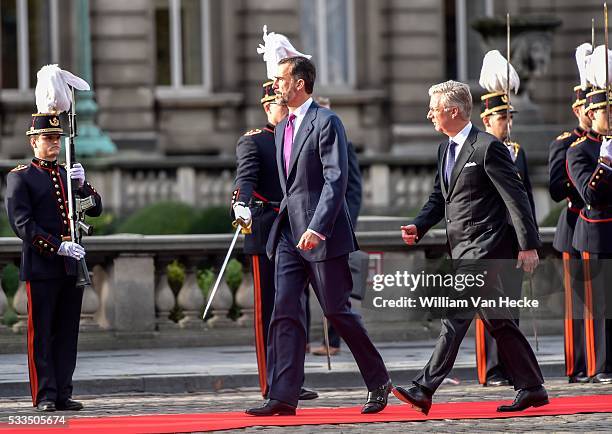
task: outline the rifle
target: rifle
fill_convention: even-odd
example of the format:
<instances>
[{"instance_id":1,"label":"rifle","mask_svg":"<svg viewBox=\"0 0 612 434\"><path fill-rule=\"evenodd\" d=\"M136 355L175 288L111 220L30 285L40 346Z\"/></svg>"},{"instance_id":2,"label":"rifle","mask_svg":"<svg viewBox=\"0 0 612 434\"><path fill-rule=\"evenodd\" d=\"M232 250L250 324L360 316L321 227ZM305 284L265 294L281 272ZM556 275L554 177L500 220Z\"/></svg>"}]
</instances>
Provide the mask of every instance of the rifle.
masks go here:
<instances>
[{"instance_id":1,"label":"rifle","mask_svg":"<svg viewBox=\"0 0 612 434\"><path fill-rule=\"evenodd\" d=\"M93 226L88 224L84 221L85 212L89 209L96 206L96 202L94 196L89 196L85 198L81 198L77 192L72 179L67 179L68 201L68 216L70 224L70 235L71 241L80 244L82 239L82 234L93 235ZM75 147L74 140L77 136L77 130L75 100L75 89L71 85L71 109L68 114L69 122L69 135L66 139L65 150L66 164L68 169L74 167ZM82 287L91 285L91 281L85 258L81 258L78 262L77 267L77 278L76 287Z\"/></svg>"}]
</instances>

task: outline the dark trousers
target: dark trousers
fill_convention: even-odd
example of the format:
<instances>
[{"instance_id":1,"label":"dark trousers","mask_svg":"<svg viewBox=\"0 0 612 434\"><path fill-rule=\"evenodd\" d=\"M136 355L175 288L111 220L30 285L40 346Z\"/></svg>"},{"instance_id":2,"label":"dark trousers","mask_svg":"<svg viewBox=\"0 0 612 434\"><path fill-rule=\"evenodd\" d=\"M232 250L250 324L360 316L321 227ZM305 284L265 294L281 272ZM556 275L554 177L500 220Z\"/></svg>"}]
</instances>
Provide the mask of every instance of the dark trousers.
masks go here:
<instances>
[{"instance_id":1,"label":"dark trousers","mask_svg":"<svg viewBox=\"0 0 612 434\"><path fill-rule=\"evenodd\" d=\"M501 360L501 355L496 342L492 335L486 329L482 320L478 318L476 320L476 361L479 384L485 384L488 379L494 376L498 376L512 380L507 370L504 366ZM520 299L522 292L522 283L524 273L522 269L515 269L509 260L500 271L500 277L502 284L504 294L514 300ZM516 308L509 309L516 326L519 326L519 320L520 310Z\"/></svg>"},{"instance_id":2,"label":"dark trousers","mask_svg":"<svg viewBox=\"0 0 612 434\"><path fill-rule=\"evenodd\" d=\"M501 359L512 379L516 390L537 386L543 384L543 378L536 357L528 342L513 320L510 311L506 308L489 308L475 307L470 304L468 308L448 310L445 318L441 320L442 325L440 334L431 358L421 372L413 381L433 394L452 369L461 343L476 313L481 318L485 327L497 342ZM468 294L477 296L483 295L488 298L504 295L502 289L499 269L489 266L487 270L487 277L481 294ZM455 272L459 274L470 274L483 272L470 267L464 268L460 266Z\"/></svg>"},{"instance_id":3,"label":"dark trousers","mask_svg":"<svg viewBox=\"0 0 612 434\"><path fill-rule=\"evenodd\" d=\"M77 349L80 316L83 293L83 288L76 288L74 276L60 279L26 281L28 301L28 360L30 384L33 406L37 405L40 401L47 400L62 402L72 396L72 376L76 365Z\"/></svg>"},{"instance_id":4,"label":"dark trousers","mask_svg":"<svg viewBox=\"0 0 612 434\"><path fill-rule=\"evenodd\" d=\"M566 373L568 377L574 376L579 374L586 375L587 369L585 335L585 326L584 283L583 268L579 252L563 252L562 256L563 268L564 305L564 346Z\"/></svg>"},{"instance_id":5,"label":"dark trousers","mask_svg":"<svg viewBox=\"0 0 612 434\"><path fill-rule=\"evenodd\" d=\"M275 289L274 282L275 276L274 263L264 254L259 255L251 255L251 263L254 286L254 323L256 354L260 387L262 395L265 396L267 392L267 371L268 367L267 354L268 334L274 303L274 297Z\"/></svg>"},{"instance_id":6,"label":"dark trousers","mask_svg":"<svg viewBox=\"0 0 612 434\"><path fill-rule=\"evenodd\" d=\"M338 331L353 354L368 389L373 390L387 382L389 378L383 360L371 341L362 323L359 315L351 312L349 298L352 287L352 282L347 255L319 262L309 262L303 259L296 247L297 243L290 231L287 223L281 232L276 252L276 294L269 335L268 360L272 360L274 369L268 370L270 387L269 397L296 406L304 375L304 365L306 338L306 305L305 288L311 283L325 315L329 321Z\"/></svg>"},{"instance_id":7,"label":"dark trousers","mask_svg":"<svg viewBox=\"0 0 612 434\"><path fill-rule=\"evenodd\" d=\"M584 276L585 302L585 336L587 363L587 375L591 377L600 373L612 373L612 321L609 313L611 304L610 287L612 280L612 255L582 252Z\"/></svg>"}]
</instances>

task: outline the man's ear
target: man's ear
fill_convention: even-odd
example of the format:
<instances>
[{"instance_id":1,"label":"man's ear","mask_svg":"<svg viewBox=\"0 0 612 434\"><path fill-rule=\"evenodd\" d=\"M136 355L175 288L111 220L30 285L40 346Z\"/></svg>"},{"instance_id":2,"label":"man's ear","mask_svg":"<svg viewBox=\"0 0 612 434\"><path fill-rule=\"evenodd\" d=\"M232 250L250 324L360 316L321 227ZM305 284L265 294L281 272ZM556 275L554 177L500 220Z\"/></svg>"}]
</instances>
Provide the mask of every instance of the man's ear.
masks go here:
<instances>
[{"instance_id":1,"label":"man's ear","mask_svg":"<svg viewBox=\"0 0 612 434\"><path fill-rule=\"evenodd\" d=\"M588 117L592 120L595 120L594 111L595 110L588 110L587 113Z\"/></svg>"},{"instance_id":2,"label":"man's ear","mask_svg":"<svg viewBox=\"0 0 612 434\"><path fill-rule=\"evenodd\" d=\"M302 79L298 79L296 82L296 86L297 90L302 90L304 88L305 84L304 80Z\"/></svg>"},{"instance_id":3,"label":"man's ear","mask_svg":"<svg viewBox=\"0 0 612 434\"><path fill-rule=\"evenodd\" d=\"M488 116L486 116L482 118L483 126L484 124L485 128L489 128L490 126L490 117Z\"/></svg>"}]
</instances>

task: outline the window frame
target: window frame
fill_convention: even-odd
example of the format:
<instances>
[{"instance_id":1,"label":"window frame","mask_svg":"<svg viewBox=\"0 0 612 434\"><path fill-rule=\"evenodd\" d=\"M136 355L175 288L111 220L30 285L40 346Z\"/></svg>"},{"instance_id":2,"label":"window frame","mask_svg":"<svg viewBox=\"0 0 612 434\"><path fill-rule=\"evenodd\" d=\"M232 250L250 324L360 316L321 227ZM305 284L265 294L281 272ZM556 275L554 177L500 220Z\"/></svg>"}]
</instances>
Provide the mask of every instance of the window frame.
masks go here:
<instances>
[{"instance_id":1,"label":"window frame","mask_svg":"<svg viewBox=\"0 0 612 434\"><path fill-rule=\"evenodd\" d=\"M347 68L348 72L346 82L342 83L331 83L330 79L327 58L328 60L328 43L327 24L328 12L327 8L328 4L326 0L314 0L316 3L316 9L317 13L315 19L316 33L315 37L317 48L321 61L317 63L318 69L317 73L320 86L324 87L337 86L341 88L354 89L357 81L356 60L355 21L355 0L346 0L346 19L347 25L346 38L347 44L346 48L347 52Z\"/></svg>"},{"instance_id":2,"label":"window frame","mask_svg":"<svg viewBox=\"0 0 612 434\"><path fill-rule=\"evenodd\" d=\"M28 0L16 0L17 44L17 88L3 88L3 91L17 91L21 92L28 91L33 89L30 77L30 60L29 39ZM48 17L49 23L50 55L51 63L59 63L60 51L59 0L48 0L50 13Z\"/></svg>"},{"instance_id":3,"label":"window frame","mask_svg":"<svg viewBox=\"0 0 612 434\"><path fill-rule=\"evenodd\" d=\"M183 84L183 60L182 29L181 10L182 0L166 0L168 4L169 20L169 29L170 39L169 43L170 51L170 85L158 85L156 76L156 88L162 91L185 92L196 91L207 94L211 93L212 87L212 65L211 61L212 57L211 30L211 0L200 0L201 50L201 54L202 84L196 85L187 85Z\"/></svg>"}]
</instances>

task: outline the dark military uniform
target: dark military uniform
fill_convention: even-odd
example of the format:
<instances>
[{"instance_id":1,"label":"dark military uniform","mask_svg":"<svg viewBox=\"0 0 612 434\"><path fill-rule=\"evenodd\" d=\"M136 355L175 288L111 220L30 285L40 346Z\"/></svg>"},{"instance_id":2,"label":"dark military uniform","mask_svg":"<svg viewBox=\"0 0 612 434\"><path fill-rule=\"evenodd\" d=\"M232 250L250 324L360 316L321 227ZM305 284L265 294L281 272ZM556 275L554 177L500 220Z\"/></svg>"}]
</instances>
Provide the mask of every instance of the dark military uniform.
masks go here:
<instances>
[{"instance_id":1,"label":"dark military uniform","mask_svg":"<svg viewBox=\"0 0 612 434\"><path fill-rule=\"evenodd\" d=\"M237 158L237 171L232 204L239 201L249 206L252 216L252 234L245 235L244 253L250 255L254 285L255 341L260 385L261 391L265 395L267 387L267 371L266 360L267 338L274 303L275 287L274 283L275 265L266 255L266 243L273 223L278 213L278 208L283 197L276 164L276 150L274 138L274 126L268 123L264 128L249 131L239 139L236 150Z\"/></svg>"},{"instance_id":2,"label":"dark military uniform","mask_svg":"<svg viewBox=\"0 0 612 434\"><path fill-rule=\"evenodd\" d=\"M30 164L16 167L7 175L6 208L11 226L16 234L23 241L20 271L20 279L26 282L28 301L28 360L31 391L34 406L43 401L53 401L61 404L72 396L72 377L76 363L77 345L83 288L76 288L77 260L57 254L62 241L70 241L70 227L68 218L67 173L65 168L57 163L34 158ZM87 215L96 216L102 212L101 198L88 182L76 192L83 197L94 195L97 206L87 211Z\"/></svg>"},{"instance_id":3,"label":"dark military uniform","mask_svg":"<svg viewBox=\"0 0 612 434\"><path fill-rule=\"evenodd\" d=\"M595 382L603 382L602 377L612 378L612 323L605 311L612 305L610 297L610 285L612 274L609 260L612 259L612 169L609 162L598 157L603 136L591 130L587 135L575 141L567 152L567 165L569 177L585 205L580 211L576 224L573 239L573 247L580 252L583 260L585 313L584 311L587 374ZM598 106L605 105L605 91L601 91L603 96L596 92L588 96L592 101L590 107L597 108L597 99L601 100Z\"/></svg>"},{"instance_id":4,"label":"dark military uniform","mask_svg":"<svg viewBox=\"0 0 612 434\"><path fill-rule=\"evenodd\" d=\"M584 291L580 253L572 247L572 243L576 221L584 203L568 176L566 155L570 145L585 135L586 131L578 127L570 132L565 132L560 135L549 145L549 191L552 198L555 202L566 201L567 206L562 209L557 224L553 244L553 248L562 254L564 297L565 301L564 312L564 345L566 373L572 383L581 378L585 378L587 370L585 350L584 305Z\"/></svg>"}]
</instances>

